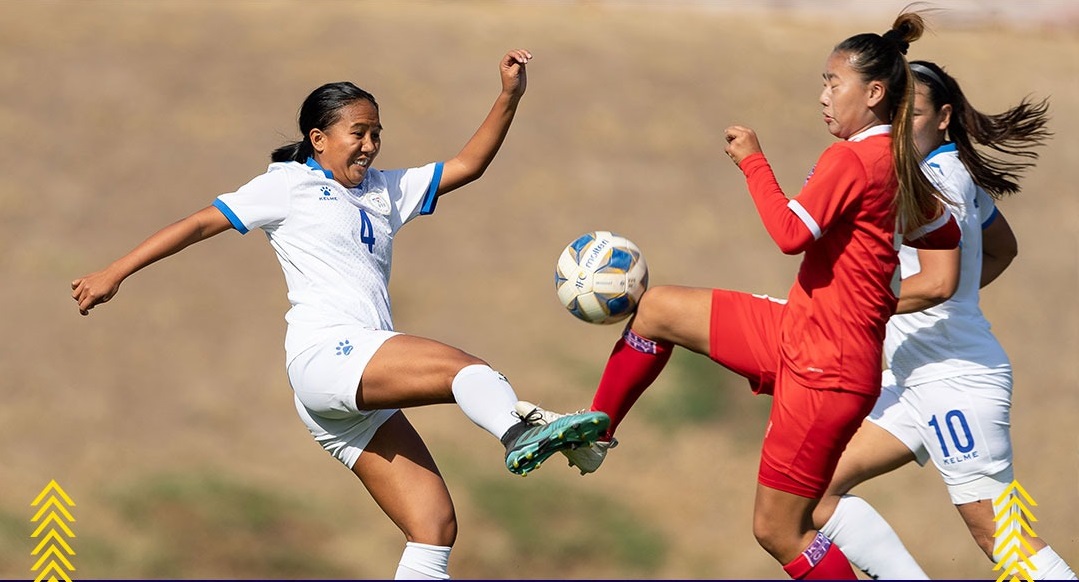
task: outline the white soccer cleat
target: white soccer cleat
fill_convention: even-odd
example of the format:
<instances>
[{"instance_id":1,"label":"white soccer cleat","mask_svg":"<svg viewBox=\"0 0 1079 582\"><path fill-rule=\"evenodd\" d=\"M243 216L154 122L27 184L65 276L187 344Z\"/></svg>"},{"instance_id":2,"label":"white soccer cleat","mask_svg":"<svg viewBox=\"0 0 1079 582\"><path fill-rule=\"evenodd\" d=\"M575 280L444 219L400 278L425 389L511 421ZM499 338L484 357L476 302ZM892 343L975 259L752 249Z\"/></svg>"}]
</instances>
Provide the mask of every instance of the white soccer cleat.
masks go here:
<instances>
[{"instance_id":1,"label":"white soccer cleat","mask_svg":"<svg viewBox=\"0 0 1079 582\"><path fill-rule=\"evenodd\" d=\"M603 462L608 450L618 445L617 439L613 438L609 441L597 441L588 446L561 450L560 452L566 456L570 465L579 469L582 475L596 471ZM534 404L526 401L518 401L515 407L517 415L528 423L535 425L543 425L551 423L568 415L545 410Z\"/></svg>"}]
</instances>

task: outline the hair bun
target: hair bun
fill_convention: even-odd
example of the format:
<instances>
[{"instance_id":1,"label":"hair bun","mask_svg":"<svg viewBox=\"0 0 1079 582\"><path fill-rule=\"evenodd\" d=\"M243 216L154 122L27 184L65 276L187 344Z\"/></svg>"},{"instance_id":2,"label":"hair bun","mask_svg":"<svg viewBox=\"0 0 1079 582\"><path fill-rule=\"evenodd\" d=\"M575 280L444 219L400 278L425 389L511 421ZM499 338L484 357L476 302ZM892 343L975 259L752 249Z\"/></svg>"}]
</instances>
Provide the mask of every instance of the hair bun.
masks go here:
<instances>
[{"instance_id":1,"label":"hair bun","mask_svg":"<svg viewBox=\"0 0 1079 582\"><path fill-rule=\"evenodd\" d=\"M901 54L906 55L909 47L910 43L904 40L904 34L893 28L882 35L883 38L894 43Z\"/></svg>"}]
</instances>

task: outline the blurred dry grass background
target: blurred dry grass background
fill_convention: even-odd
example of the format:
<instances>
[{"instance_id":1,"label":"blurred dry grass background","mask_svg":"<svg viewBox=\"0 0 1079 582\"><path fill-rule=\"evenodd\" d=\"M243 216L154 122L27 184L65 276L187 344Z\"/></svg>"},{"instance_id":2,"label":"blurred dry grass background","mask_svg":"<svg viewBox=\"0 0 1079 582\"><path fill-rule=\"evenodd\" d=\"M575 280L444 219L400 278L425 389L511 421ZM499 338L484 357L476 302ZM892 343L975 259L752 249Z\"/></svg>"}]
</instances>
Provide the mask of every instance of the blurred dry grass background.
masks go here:
<instances>
[{"instance_id":1,"label":"blurred dry grass background","mask_svg":"<svg viewBox=\"0 0 1079 582\"><path fill-rule=\"evenodd\" d=\"M67 296L70 279L103 266L153 232L263 172L271 149L295 137L295 114L306 93L323 82L350 79L377 95L386 129L379 167L414 165L452 156L480 121L498 92L497 61L509 47L533 51L527 95L502 153L482 180L444 199L434 217L418 220L399 235L392 292L398 329L451 343L487 359L510 378L521 396L560 410L585 406L619 328L586 326L561 311L552 288L552 264L564 244L583 231L606 228L628 235L646 252L653 281L786 294L798 261L778 253L760 226L739 174L722 155L722 129L733 122L755 127L783 185L793 194L830 137L819 122L820 67L833 44L854 33L885 30L905 2L648 2L42 1L0 2L0 327L0 577L31 578L30 501L53 478L76 500L75 575L80 578L390 578L404 541L355 480L313 443L294 413L283 365L285 285L263 236L224 234L136 275L113 302L82 319ZM431 447L456 499L461 530L450 571L460 578L784 578L782 571L751 538L750 518L759 442L768 401L751 397L741 381L699 357L682 353L619 431L623 442L600 472L584 479L557 461L523 481L501 467L501 448L450 405L408 412ZM945 63L979 109L997 111L1028 95L1051 98L1054 138L1018 198L1000 204L1020 238L1021 256L1009 272L984 293L983 306L1017 368L1013 429L1019 480L1038 502L1036 531L1079 567L1078 307L1079 215L1074 189L1079 180L1079 39L1075 4L1062 2L940 2L932 33L912 47L911 56ZM934 469L907 468L859 489L888 517L931 576L943 578L997 578L962 526Z\"/></svg>"}]
</instances>

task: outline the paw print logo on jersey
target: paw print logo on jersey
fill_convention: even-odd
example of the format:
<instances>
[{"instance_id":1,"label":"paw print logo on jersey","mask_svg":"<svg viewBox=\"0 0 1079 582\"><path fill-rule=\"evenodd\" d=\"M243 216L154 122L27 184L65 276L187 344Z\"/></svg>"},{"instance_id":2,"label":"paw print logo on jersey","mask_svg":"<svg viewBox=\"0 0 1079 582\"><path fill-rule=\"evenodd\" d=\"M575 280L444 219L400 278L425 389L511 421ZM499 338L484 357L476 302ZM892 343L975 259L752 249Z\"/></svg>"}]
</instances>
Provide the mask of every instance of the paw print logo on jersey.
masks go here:
<instances>
[{"instance_id":1,"label":"paw print logo on jersey","mask_svg":"<svg viewBox=\"0 0 1079 582\"><path fill-rule=\"evenodd\" d=\"M329 186L321 186L320 191L321 195L319 199L322 200L337 200Z\"/></svg>"},{"instance_id":2,"label":"paw print logo on jersey","mask_svg":"<svg viewBox=\"0 0 1079 582\"><path fill-rule=\"evenodd\" d=\"M350 344L349 340L346 339L340 342L336 348L336 355L344 356L348 356L351 352L353 350L354 346Z\"/></svg>"}]
</instances>

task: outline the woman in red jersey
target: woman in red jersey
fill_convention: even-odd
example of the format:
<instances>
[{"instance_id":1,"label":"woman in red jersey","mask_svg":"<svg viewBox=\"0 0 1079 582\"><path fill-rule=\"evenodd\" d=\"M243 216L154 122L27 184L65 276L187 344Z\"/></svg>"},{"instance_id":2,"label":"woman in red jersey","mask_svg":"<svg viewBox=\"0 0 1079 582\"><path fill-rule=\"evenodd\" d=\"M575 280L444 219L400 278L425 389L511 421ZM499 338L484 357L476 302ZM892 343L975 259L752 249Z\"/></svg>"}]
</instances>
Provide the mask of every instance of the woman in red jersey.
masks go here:
<instances>
[{"instance_id":1,"label":"woman in red jersey","mask_svg":"<svg viewBox=\"0 0 1079 582\"><path fill-rule=\"evenodd\" d=\"M812 527L812 511L827 488L840 454L880 394L881 359L886 322L897 306L897 250L901 241L929 248L953 248L958 244L959 228L918 166L921 158L912 139L913 80L905 56L907 46L924 32L923 18L914 12L901 14L886 34L858 34L838 44L827 59L820 101L828 131L841 140L824 151L799 194L790 200L782 192L752 130L738 125L726 129L726 153L744 172L750 192L767 231L785 254L804 254L802 265L786 300L719 289L657 286L643 294L638 311L611 353L591 408L609 414L611 425L601 444L565 452L584 473L597 468L613 439L613 431L635 401L662 371L676 344L704 355L749 379L754 392L774 395L762 450L754 512L754 535L793 579L856 579L849 563L838 547ZM545 422L559 415L540 410Z\"/></svg>"}]
</instances>

